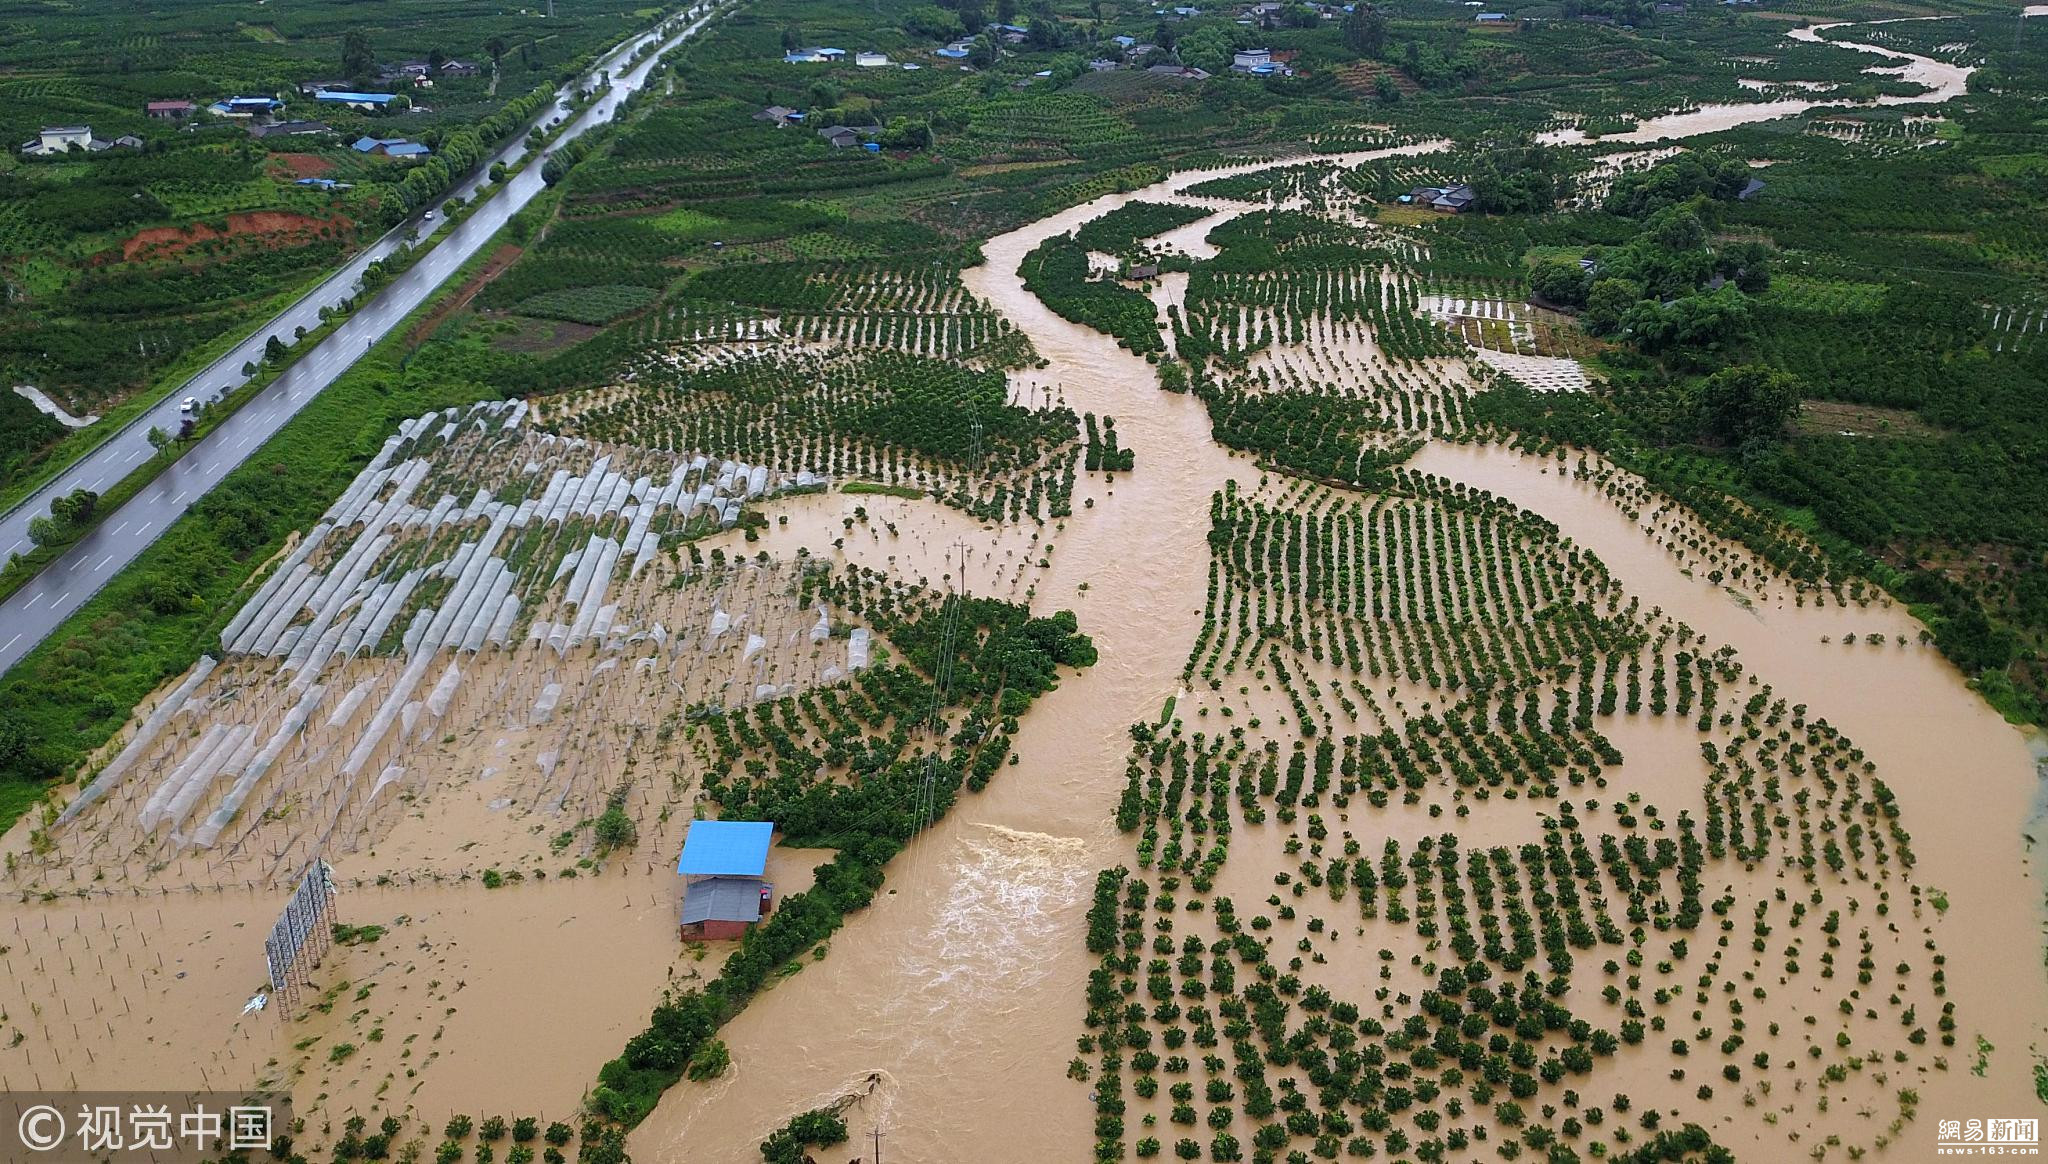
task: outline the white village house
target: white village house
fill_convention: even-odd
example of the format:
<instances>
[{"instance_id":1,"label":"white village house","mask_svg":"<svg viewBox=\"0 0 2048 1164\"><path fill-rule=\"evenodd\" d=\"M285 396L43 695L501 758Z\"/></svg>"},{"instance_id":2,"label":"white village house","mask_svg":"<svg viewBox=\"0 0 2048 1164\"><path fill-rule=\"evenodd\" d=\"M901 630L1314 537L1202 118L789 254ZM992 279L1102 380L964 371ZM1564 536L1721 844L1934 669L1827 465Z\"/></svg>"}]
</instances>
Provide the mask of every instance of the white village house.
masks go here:
<instances>
[{"instance_id":1,"label":"white village house","mask_svg":"<svg viewBox=\"0 0 2048 1164\"><path fill-rule=\"evenodd\" d=\"M37 139L24 144L21 148L23 154L36 155L63 153L75 149L81 151L90 149L93 139L91 127L87 125L45 127L40 130Z\"/></svg>"},{"instance_id":2,"label":"white village house","mask_svg":"<svg viewBox=\"0 0 2048 1164\"><path fill-rule=\"evenodd\" d=\"M36 139L23 143L18 151L27 156L41 156L62 154L70 152L100 152L119 147L140 149L144 142L139 138L129 134L113 141L94 138L90 125L42 127Z\"/></svg>"}]
</instances>

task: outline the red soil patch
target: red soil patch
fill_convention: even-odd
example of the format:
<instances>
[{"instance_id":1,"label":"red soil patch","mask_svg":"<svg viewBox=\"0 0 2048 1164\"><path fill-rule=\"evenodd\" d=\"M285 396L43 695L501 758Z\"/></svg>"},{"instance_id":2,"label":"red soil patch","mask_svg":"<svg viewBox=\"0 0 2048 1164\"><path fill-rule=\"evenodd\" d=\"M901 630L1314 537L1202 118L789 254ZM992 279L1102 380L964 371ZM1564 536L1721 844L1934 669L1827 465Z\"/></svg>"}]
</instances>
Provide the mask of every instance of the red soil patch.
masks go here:
<instances>
[{"instance_id":1,"label":"red soil patch","mask_svg":"<svg viewBox=\"0 0 2048 1164\"><path fill-rule=\"evenodd\" d=\"M273 155L269 160L280 176L294 179L321 176L334 169L334 164L330 159L314 154L303 154L286 153Z\"/></svg>"},{"instance_id":2,"label":"red soil patch","mask_svg":"<svg viewBox=\"0 0 2048 1164\"><path fill-rule=\"evenodd\" d=\"M227 217L225 232L202 222L184 228L162 227L140 231L122 244L121 253L124 260L174 257L195 244L212 239L251 240L274 246L309 241L325 232L350 229L354 225L345 218L319 219L295 213L272 211L235 213Z\"/></svg>"}]
</instances>

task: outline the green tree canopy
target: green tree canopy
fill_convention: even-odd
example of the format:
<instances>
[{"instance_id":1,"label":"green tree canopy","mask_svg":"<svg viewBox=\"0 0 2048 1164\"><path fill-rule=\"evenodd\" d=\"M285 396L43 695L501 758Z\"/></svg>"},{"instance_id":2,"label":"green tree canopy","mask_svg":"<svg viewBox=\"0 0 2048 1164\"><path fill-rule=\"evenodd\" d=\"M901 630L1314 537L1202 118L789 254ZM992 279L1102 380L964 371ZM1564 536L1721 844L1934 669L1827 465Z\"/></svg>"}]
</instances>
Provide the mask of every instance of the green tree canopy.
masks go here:
<instances>
[{"instance_id":1,"label":"green tree canopy","mask_svg":"<svg viewBox=\"0 0 2048 1164\"><path fill-rule=\"evenodd\" d=\"M968 31L956 13L934 5L922 5L911 9L903 16L902 25L905 32L911 36L943 41L952 41Z\"/></svg>"},{"instance_id":2,"label":"green tree canopy","mask_svg":"<svg viewBox=\"0 0 2048 1164\"><path fill-rule=\"evenodd\" d=\"M1762 366L1746 365L1723 369L1706 378L1696 390L1696 410L1704 431L1732 445L1743 445L1756 440L1774 440L1798 413L1801 406L1801 387L1794 376Z\"/></svg>"},{"instance_id":3,"label":"green tree canopy","mask_svg":"<svg viewBox=\"0 0 2048 1164\"><path fill-rule=\"evenodd\" d=\"M376 69L376 58L367 33L361 28L347 30L343 37L340 63L343 74L351 79L369 77Z\"/></svg>"},{"instance_id":4,"label":"green tree canopy","mask_svg":"<svg viewBox=\"0 0 2048 1164\"><path fill-rule=\"evenodd\" d=\"M1593 274L1574 259L1554 258L1538 262L1531 271L1530 284L1533 293L1546 302L1558 306L1579 307L1585 305L1593 283Z\"/></svg>"},{"instance_id":5,"label":"green tree canopy","mask_svg":"<svg viewBox=\"0 0 2048 1164\"><path fill-rule=\"evenodd\" d=\"M1346 15L1341 23L1341 30L1346 47L1362 57L1377 57L1383 52L1386 42L1386 19L1375 6L1361 2L1355 5L1352 11Z\"/></svg>"},{"instance_id":6,"label":"green tree canopy","mask_svg":"<svg viewBox=\"0 0 2048 1164\"><path fill-rule=\"evenodd\" d=\"M1228 34L1220 28L1205 26L1183 36L1178 42L1176 52L1183 64L1213 73L1219 73L1227 69L1232 59L1233 47Z\"/></svg>"}]
</instances>

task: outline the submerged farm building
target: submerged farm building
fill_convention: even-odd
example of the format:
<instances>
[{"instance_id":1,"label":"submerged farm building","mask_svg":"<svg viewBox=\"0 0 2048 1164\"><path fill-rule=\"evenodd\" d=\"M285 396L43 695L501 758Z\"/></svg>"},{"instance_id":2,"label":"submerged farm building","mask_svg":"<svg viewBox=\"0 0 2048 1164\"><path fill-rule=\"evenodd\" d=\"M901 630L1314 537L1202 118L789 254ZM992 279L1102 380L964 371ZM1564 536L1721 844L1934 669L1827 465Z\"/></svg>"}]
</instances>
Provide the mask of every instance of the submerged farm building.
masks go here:
<instances>
[{"instance_id":1,"label":"submerged farm building","mask_svg":"<svg viewBox=\"0 0 2048 1164\"><path fill-rule=\"evenodd\" d=\"M681 940L727 940L739 938L773 908L773 887L763 877L774 826L768 822L694 820L689 827L676 871L686 879L679 928Z\"/></svg>"},{"instance_id":2,"label":"submerged farm building","mask_svg":"<svg viewBox=\"0 0 2048 1164\"><path fill-rule=\"evenodd\" d=\"M1418 187L1397 199L1401 204L1428 208L1439 213L1463 213L1476 198L1468 184L1457 184L1442 187Z\"/></svg>"}]
</instances>

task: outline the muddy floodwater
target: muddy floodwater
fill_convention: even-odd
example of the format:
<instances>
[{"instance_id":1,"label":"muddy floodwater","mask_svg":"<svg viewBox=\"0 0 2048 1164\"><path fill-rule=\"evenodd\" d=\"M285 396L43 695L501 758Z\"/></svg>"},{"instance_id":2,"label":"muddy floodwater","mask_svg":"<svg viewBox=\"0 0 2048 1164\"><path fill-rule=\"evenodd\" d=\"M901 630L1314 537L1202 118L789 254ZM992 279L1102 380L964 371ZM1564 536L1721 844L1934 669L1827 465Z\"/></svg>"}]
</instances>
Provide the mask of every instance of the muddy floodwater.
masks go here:
<instances>
[{"instance_id":1,"label":"muddy floodwater","mask_svg":"<svg viewBox=\"0 0 2048 1164\"><path fill-rule=\"evenodd\" d=\"M1024 334L1044 364L1010 377L1011 400L1109 416L1135 470L1079 477L1070 516L1039 523L982 521L926 498L818 490L761 501L765 525L701 538L699 552L793 563L800 553L925 585L1075 611L1101 657L1031 707L1013 740L1016 760L894 859L880 897L722 1029L733 1066L713 1082L677 1084L630 1140L640 1161L746 1161L769 1131L808 1108L842 1106L854 1143L819 1154L843 1160L878 1130L890 1160L1085 1160L1094 1148L1091 1086L1069 1079L1096 959L1081 940L1098 870L1137 863L1133 839L1114 827L1136 725L1161 723L1165 709L1211 730L1234 711L1285 726L1294 709L1258 674L1205 685L1192 662L1211 596L1211 504L1224 489L1278 507L1371 500L1288 480L1215 442L1202 401L1160 390L1154 367L1102 334L1057 317L1021 285L1019 264L1040 243L1132 201L1181 201L1213 212L1152 241L1161 250L1208 258L1215 225L1256 207L1186 193L1208 179L1299 163L1287 158L1177 174L1151 188L1096 199L985 242L966 289ZM0 913L0 1010L27 1039L0 1054L0 1087L188 1085L194 1064L211 1086L284 1085L330 1120L410 1106L434 1123L459 1110L566 1118L664 991L709 980L723 951L678 945L673 858L696 791L651 779L631 803L643 842L631 860L588 860L568 821L535 808L558 789L598 811L615 772L675 770L666 735L623 733L634 706L737 682L729 677L652 672L553 681L539 648L476 660L454 707L476 724L424 744L417 774L350 831L301 837L291 801L252 815L249 850L280 868L341 834L342 921L381 930L327 956L311 1017L286 1024L273 1009L242 1011L265 983L260 944L283 894L246 856L155 848L151 829L78 838ZM2030 868L2039 753L1973 694L1897 605L1850 602L1709 568L1740 549L1675 545L1682 522L1657 526L1572 461L1436 439L1425 442L1406 469L1490 493L1553 525L1555 540L1595 556L1626 597L1740 659L1748 698L1766 686L1851 738L1896 795L1914 852L1912 900L1873 924L1879 955L1903 960L1938 942L1960 1036L1942 1069L1901 1066L1892 1087L1917 1089L1921 1116L1892 1158L1921 1159L1936 1121L2034 1112L2033 1069L2048 1033L2040 890ZM1631 1047L1599 1079L1697 1119L1743 1160L1793 1160L1869 1114L1694 1099L1651 1048ZM1393 364L1359 330L1316 325L1305 340L1260 353L1254 371L1461 390L1490 371L1575 370L1546 387L1583 387L1572 360L1509 353ZM1601 723L1625 761L1606 770L1600 796L1643 795L1671 813L1702 811L1700 738L1687 721L1631 716ZM808 622L768 568L719 594L747 599L786 680L831 682ZM1705 108L1646 120L1620 140L1656 143L1840 103L1805 98ZM1305 973L1338 994L1360 997L1397 974L1368 961L1363 942L1412 943L1390 923L1361 927ZM1246 825L1218 887L1249 902L1269 891L1287 829ZM1331 816L1344 837L1412 844L1452 825L1431 812L1358 807ZM1472 844L1511 845L1535 835L1543 807L1503 797L1451 826ZM1891 59L1927 93L1879 103L1939 102L1961 93L1971 70L1871 45L1827 40ZM1396 708L1425 707L1442 692L1374 672L1373 692L1330 665L1307 676ZM1782 977L1749 1022L1791 1028L1837 1001ZM703 622L710 596L663 581L642 581L634 599L663 602L674 627ZM769 872L780 893L799 891L827 852L776 850ZM1716 869L1710 893L1785 894L1754 869ZM560 723L500 709L567 686ZM1317 160L1340 166L1446 148L1429 141ZM214 682L259 697L262 675L236 663ZM1150 289L1160 306L1184 302L1188 278L1177 272ZM6 839L10 873L32 848L27 821ZM1813 42L1832 24L1789 34Z\"/></svg>"},{"instance_id":2,"label":"muddy floodwater","mask_svg":"<svg viewBox=\"0 0 2048 1164\"><path fill-rule=\"evenodd\" d=\"M1824 107L1854 107L1857 102L1831 101L1820 97L1785 99L1752 103L1710 103L1685 111L1641 120L1633 131L1601 136L1600 141L1652 143L1719 132L1743 125L1787 117ZM1822 37L1827 30L1849 26L1841 22L1792 29L1786 34L1794 40L1829 44L1902 62L1900 66L1874 66L1868 71L1889 79L1925 86L1922 93L1879 96L1872 104L1881 106L1941 103L1963 94L1974 66L1956 65L1869 43ZM1571 144L1592 140L1579 129L1564 129L1542 134L1540 140L1552 144Z\"/></svg>"},{"instance_id":3,"label":"muddy floodwater","mask_svg":"<svg viewBox=\"0 0 2048 1164\"><path fill-rule=\"evenodd\" d=\"M1169 200L1202 180L1286 163L1264 162L1178 175L1153 187L1073 208L983 244L986 263L965 273L970 289L1024 332L1047 362L1013 391L1053 386L1075 410L1113 415L1138 464L1066 523L1048 571L1033 579L1039 608L1073 607L1103 652L1100 665L1065 682L1028 717L1016 742L1020 761L891 865L888 895L835 936L830 957L759 998L723 1032L738 1068L712 1085L678 1085L632 1139L637 1158L735 1158L795 1111L842 1102L856 1143L878 1128L895 1159L1076 1160L1092 1147L1089 1088L1062 1078L1081 1031L1082 989L1094 961L1079 941L1092 871L1131 860L1128 841L1110 828L1133 722L1148 721L1177 693L1203 611L1210 497L1231 481L1254 488L1260 468L1214 443L1199 402L1157 390L1152 368L1105 336L1055 317L1017 278L1020 260L1039 243L1134 200ZM1897 608L1757 602L1689 575L1603 494L1545 463L1502 450L1437 444L1423 450L1413 468L1487 489L1557 523L1563 535L1599 554L1631 594L1738 651L1754 672L1840 727L1887 772L1912 824L1920 882L1946 891L1953 904L1938 924L1954 1000L2000 1043L1981 1079L1959 1069L1917 1079L1926 1113L2030 1112L2034 1046L2048 1029L2048 991L2041 982L2041 916L2025 836L2037 781L2027 747L1931 648L1841 646L1847 631L1914 637L1920 627ZM1705 109L1646 121L1624 139L1653 142L1806 111L1826 102L1799 100ZM1755 1119L1696 1111L1741 1158L1776 1159L1793 1149ZM1940 102L1961 92L1969 70L1913 57L1904 75L1933 87L1924 97L1883 100ZM1200 255L1214 214L1163 241ZM1339 164L1442 147L1434 142L1337 158ZM1787 1024L1809 1004L1784 991ZM1663 745L1681 754L1697 746L1674 731ZM1691 1104L1690 1085L1667 1098Z\"/></svg>"}]
</instances>

